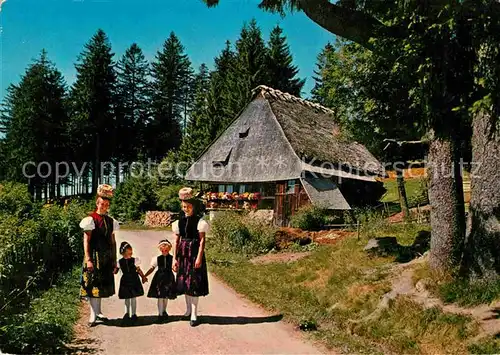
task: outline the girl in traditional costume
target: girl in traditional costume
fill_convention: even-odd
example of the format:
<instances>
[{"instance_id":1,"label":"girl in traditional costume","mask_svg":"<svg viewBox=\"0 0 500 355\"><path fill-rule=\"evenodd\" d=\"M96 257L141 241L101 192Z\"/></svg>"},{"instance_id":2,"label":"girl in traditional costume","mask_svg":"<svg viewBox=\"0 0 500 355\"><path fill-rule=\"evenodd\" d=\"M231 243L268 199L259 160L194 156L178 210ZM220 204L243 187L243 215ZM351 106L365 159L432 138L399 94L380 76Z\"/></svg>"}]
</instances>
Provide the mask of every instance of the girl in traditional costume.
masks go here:
<instances>
[{"instance_id":1,"label":"girl in traditional costume","mask_svg":"<svg viewBox=\"0 0 500 355\"><path fill-rule=\"evenodd\" d=\"M132 246L127 242L125 241L120 244L120 253L122 256L118 263L120 269L122 273L119 290L119 299L124 299L125 303L125 313L123 319L125 321L131 320L135 322L138 318L136 314L137 305L136 298L144 295L144 291L141 281L141 278L144 284L147 280L140 267L141 262L138 257L133 257L133 251Z\"/></svg>"},{"instance_id":2,"label":"girl in traditional costume","mask_svg":"<svg viewBox=\"0 0 500 355\"><path fill-rule=\"evenodd\" d=\"M169 253L172 248L172 244L166 239L159 241L158 248L161 254L152 258L150 268L145 275L147 278L157 267L157 270L153 277L148 293L147 297L157 299L158 313L158 321L166 321L168 318L167 307L169 299L176 299L176 289L175 278L172 270L173 264L173 257Z\"/></svg>"}]
</instances>

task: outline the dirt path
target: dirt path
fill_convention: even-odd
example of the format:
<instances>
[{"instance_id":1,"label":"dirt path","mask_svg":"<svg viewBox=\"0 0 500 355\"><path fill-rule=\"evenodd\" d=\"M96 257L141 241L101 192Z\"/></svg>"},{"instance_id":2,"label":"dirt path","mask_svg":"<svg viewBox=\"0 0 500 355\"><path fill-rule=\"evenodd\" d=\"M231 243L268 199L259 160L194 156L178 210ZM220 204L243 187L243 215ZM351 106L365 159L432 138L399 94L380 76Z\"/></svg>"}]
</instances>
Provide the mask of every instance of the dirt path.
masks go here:
<instances>
[{"instance_id":1,"label":"dirt path","mask_svg":"<svg viewBox=\"0 0 500 355\"><path fill-rule=\"evenodd\" d=\"M325 353L324 349L305 340L301 333L293 330L292 326L283 322L280 316L270 314L238 295L211 275L209 275L210 295L200 299L199 310L200 326L193 328L189 326L189 322L181 320L177 317L185 311L185 304L183 296L169 302L168 311L172 319L168 324L156 324L156 301L145 296L138 299L137 304L138 324L131 327L122 327L120 319L124 313L123 301L116 296L102 301L103 314L110 318L109 322L84 331L86 339L76 339L80 346L85 345L84 353L93 352L109 354L250 354L318 354ZM140 257L147 264L157 253L155 245L162 238L172 238L172 232L146 231L118 231L117 236L117 244L125 240L133 246L135 255ZM80 325L80 331L88 318L85 306ZM119 274L116 278L117 289L119 284ZM149 286L148 282L145 286L146 293ZM148 268L144 265L143 270Z\"/></svg>"}]
</instances>

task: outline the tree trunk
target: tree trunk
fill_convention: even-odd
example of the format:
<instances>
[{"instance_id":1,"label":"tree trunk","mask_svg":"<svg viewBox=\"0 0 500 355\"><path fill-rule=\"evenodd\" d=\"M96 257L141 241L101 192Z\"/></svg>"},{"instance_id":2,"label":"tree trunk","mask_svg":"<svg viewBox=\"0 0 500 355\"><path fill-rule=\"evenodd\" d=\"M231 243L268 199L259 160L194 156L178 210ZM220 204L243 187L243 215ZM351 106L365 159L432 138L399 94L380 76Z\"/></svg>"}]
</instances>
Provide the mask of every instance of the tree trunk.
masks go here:
<instances>
[{"instance_id":1,"label":"tree trunk","mask_svg":"<svg viewBox=\"0 0 500 355\"><path fill-rule=\"evenodd\" d=\"M407 198L405 187L403 172L403 170L399 168L396 168L397 176L397 180L398 192L401 210L402 210L404 219L406 220L410 218L410 213Z\"/></svg>"},{"instance_id":2,"label":"tree trunk","mask_svg":"<svg viewBox=\"0 0 500 355\"><path fill-rule=\"evenodd\" d=\"M120 168L119 163L120 165L120 159L117 159L115 165L115 186L117 187L119 185L120 181Z\"/></svg>"},{"instance_id":3,"label":"tree trunk","mask_svg":"<svg viewBox=\"0 0 500 355\"><path fill-rule=\"evenodd\" d=\"M500 133L488 113L480 112L473 117L472 151L471 188L471 196L466 245L462 262L462 272L471 276L488 278L500 274L500 160Z\"/></svg>"},{"instance_id":4,"label":"tree trunk","mask_svg":"<svg viewBox=\"0 0 500 355\"><path fill-rule=\"evenodd\" d=\"M430 162L428 172L430 178L429 199L431 206L431 242L430 267L436 270L448 272L459 263L465 239L465 216L461 166L457 164L459 153L456 142L451 138L438 137L430 143L429 154Z\"/></svg>"},{"instance_id":5,"label":"tree trunk","mask_svg":"<svg viewBox=\"0 0 500 355\"><path fill-rule=\"evenodd\" d=\"M99 183L100 173L100 135L98 132L96 135L95 153L94 158L94 162L92 178L92 188L91 192L94 196L97 192L97 188Z\"/></svg>"}]
</instances>

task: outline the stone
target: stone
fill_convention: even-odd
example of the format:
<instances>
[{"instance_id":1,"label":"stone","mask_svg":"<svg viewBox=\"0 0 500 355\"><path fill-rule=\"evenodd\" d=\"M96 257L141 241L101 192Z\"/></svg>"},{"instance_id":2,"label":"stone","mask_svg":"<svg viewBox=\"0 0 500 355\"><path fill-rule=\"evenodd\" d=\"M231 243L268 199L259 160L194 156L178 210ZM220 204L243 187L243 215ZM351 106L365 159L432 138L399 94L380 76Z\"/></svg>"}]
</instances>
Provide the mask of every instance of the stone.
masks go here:
<instances>
[{"instance_id":1,"label":"stone","mask_svg":"<svg viewBox=\"0 0 500 355\"><path fill-rule=\"evenodd\" d=\"M374 253L387 255L388 254L392 254L398 251L400 247L395 237L380 237L376 238L370 239L364 249L365 251Z\"/></svg>"}]
</instances>

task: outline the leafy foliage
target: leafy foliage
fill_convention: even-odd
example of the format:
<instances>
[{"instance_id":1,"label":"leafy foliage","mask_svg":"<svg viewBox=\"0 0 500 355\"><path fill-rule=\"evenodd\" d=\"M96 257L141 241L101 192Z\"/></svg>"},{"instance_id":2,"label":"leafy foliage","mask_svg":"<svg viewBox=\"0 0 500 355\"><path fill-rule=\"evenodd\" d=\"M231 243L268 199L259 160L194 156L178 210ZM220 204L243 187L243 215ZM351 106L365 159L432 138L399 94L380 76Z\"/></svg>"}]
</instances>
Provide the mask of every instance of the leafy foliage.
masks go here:
<instances>
[{"instance_id":1,"label":"leafy foliage","mask_svg":"<svg viewBox=\"0 0 500 355\"><path fill-rule=\"evenodd\" d=\"M318 230L325 224L327 215L327 210L319 206L311 204L302 207L292 216L291 221L291 226L295 228L299 228L303 230L312 230L310 231Z\"/></svg>"},{"instance_id":2,"label":"leafy foliage","mask_svg":"<svg viewBox=\"0 0 500 355\"><path fill-rule=\"evenodd\" d=\"M156 192L158 188L158 184L156 180L149 177L137 176L131 176L119 185L116 190L110 209L110 213L118 219L124 221L124 220L131 221L139 220L144 213L149 210L157 210L157 197Z\"/></svg>"},{"instance_id":3,"label":"leafy foliage","mask_svg":"<svg viewBox=\"0 0 500 355\"><path fill-rule=\"evenodd\" d=\"M63 276L55 287L45 292L38 298L32 302L27 312L9 318L0 323L7 323L0 328L0 345L4 351L11 353L38 354L61 353L65 348L65 343L71 340L73 333L73 327L79 316L79 300L78 296L79 286L75 281L79 276L82 270L78 267Z\"/></svg>"},{"instance_id":4,"label":"leafy foliage","mask_svg":"<svg viewBox=\"0 0 500 355\"><path fill-rule=\"evenodd\" d=\"M160 188L157 192L158 200L158 206L161 210L175 212L179 212L181 209L178 192L185 185L171 185Z\"/></svg>"},{"instance_id":5,"label":"leafy foliage","mask_svg":"<svg viewBox=\"0 0 500 355\"><path fill-rule=\"evenodd\" d=\"M255 254L265 252L271 250L275 244L275 237L276 228L251 219L234 212L220 212L212 222L211 229L211 233L213 237L210 241L217 249L246 254Z\"/></svg>"}]
</instances>

